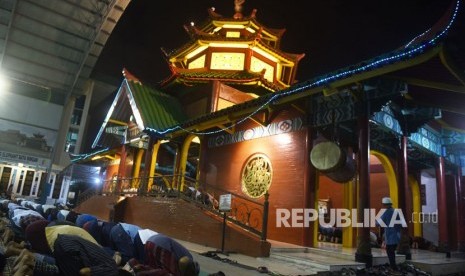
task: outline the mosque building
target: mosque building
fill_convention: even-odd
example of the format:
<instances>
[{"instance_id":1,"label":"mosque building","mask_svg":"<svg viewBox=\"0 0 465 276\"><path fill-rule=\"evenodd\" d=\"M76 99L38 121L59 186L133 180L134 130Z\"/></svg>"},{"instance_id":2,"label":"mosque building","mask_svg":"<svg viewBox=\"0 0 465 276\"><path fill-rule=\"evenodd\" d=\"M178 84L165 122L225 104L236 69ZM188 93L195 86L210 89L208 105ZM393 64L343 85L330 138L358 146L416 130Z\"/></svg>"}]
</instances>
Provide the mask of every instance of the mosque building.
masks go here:
<instances>
[{"instance_id":1,"label":"mosque building","mask_svg":"<svg viewBox=\"0 0 465 276\"><path fill-rule=\"evenodd\" d=\"M184 26L190 40L174 50L162 49L172 74L157 85L150 85L123 68L124 79L94 140L92 153L74 156L73 163L100 166L103 184L91 192L82 192L79 208L88 212L157 228L161 223L174 224L179 213L172 213L171 218L161 221L156 218L158 210L147 200L148 196L164 193L203 205L201 215L177 206L179 212L190 212L197 220L188 221L187 214L180 214L186 225L177 224L172 236L210 243L212 234L196 230L196 237L186 236L185 231L208 228L208 219L221 224L223 203L227 206L228 227L237 239L234 251L260 256L268 256L270 246L267 239L309 247L318 247L322 225L304 210L315 210L317 216L330 220L336 210L354 210L347 218L362 223L369 219L365 209L381 210L381 199L386 196L392 197L394 207L402 210L407 222L406 237L420 237L434 242L440 251L463 250L465 245L463 171L465 160L465 130L456 125L454 119L465 116L459 101L446 101L450 94L462 99L465 91L464 54L452 43L461 26L456 23L459 9L453 4L442 19L431 29L402 47L390 52L306 81L295 80L299 62L306 54L283 52L280 46L285 29L274 29L259 23L257 10L243 15L241 1L237 1L233 17L224 17L212 8L208 10L208 19L202 24ZM370 231L380 234L375 226L356 227L352 226L340 227L340 238L332 241L348 248L357 248L356 261L370 262ZM409 254L408 244L402 253ZM102 208L103 203L114 207Z\"/></svg>"}]
</instances>

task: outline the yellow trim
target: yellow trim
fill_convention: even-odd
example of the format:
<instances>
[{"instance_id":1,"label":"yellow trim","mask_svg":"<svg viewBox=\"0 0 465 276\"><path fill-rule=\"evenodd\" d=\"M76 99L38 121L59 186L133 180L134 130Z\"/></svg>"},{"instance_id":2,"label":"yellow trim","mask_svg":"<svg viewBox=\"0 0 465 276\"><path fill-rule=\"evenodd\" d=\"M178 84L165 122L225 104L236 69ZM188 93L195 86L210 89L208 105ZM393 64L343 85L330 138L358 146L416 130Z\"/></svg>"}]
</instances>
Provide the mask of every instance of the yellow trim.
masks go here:
<instances>
[{"instance_id":1,"label":"yellow trim","mask_svg":"<svg viewBox=\"0 0 465 276\"><path fill-rule=\"evenodd\" d=\"M461 93L465 93L465 87L462 85L455 85L443 82L438 82L422 79L403 77L398 77L394 76L392 77L388 77L390 78L402 81L406 83L411 85L429 88L440 90L445 90L450 92Z\"/></svg>"},{"instance_id":2,"label":"yellow trim","mask_svg":"<svg viewBox=\"0 0 465 276\"><path fill-rule=\"evenodd\" d=\"M229 24L225 24L224 23L223 28L232 29L245 29L245 26L243 25Z\"/></svg>"},{"instance_id":3,"label":"yellow trim","mask_svg":"<svg viewBox=\"0 0 465 276\"><path fill-rule=\"evenodd\" d=\"M200 167L200 160L202 160L202 150L199 150L198 163L196 170L196 180L200 179L200 172L201 174ZM200 140L198 142L200 149L201 149L200 145L202 144L202 140L199 139L198 136L194 137L193 142L196 139ZM194 188L198 189L199 187L199 183L198 181L196 183L196 187Z\"/></svg>"},{"instance_id":4,"label":"yellow trim","mask_svg":"<svg viewBox=\"0 0 465 276\"><path fill-rule=\"evenodd\" d=\"M422 228L420 222L421 202L420 191L420 187L418 182L413 176L409 175L408 179L412 194L413 204L412 203L413 208L413 212L412 216L413 222L413 235L416 237L422 237Z\"/></svg>"},{"instance_id":5,"label":"yellow trim","mask_svg":"<svg viewBox=\"0 0 465 276\"><path fill-rule=\"evenodd\" d=\"M319 210L318 206L319 192L319 183L320 175L318 171L316 172L315 183L315 188L314 186L315 192L315 197L314 208L315 210ZM319 227L319 221L318 221L314 223L313 236L313 245L314 247L318 247L318 234L319 230L318 225Z\"/></svg>"},{"instance_id":6,"label":"yellow trim","mask_svg":"<svg viewBox=\"0 0 465 276\"><path fill-rule=\"evenodd\" d=\"M249 43L247 42L239 42L235 43L231 42L224 41L226 42L219 41L213 42L205 41L201 41L206 44L211 48L238 48L245 49L249 48ZM214 50L211 51L214 52Z\"/></svg>"},{"instance_id":7,"label":"yellow trim","mask_svg":"<svg viewBox=\"0 0 465 276\"><path fill-rule=\"evenodd\" d=\"M129 125L125 122L113 119L109 119L108 122L108 123L112 123L117 124L122 126L126 126Z\"/></svg>"},{"instance_id":8,"label":"yellow trim","mask_svg":"<svg viewBox=\"0 0 465 276\"><path fill-rule=\"evenodd\" d=\"M263 27L258 25L253 22L253 21L249 20L239 21L222 21L212 20L212 25L216 27L227 28L231 28L234 26L241 26L235 28L245 28L249 29L256 30L262 29L261 34L267 39L273 41L278 41L278 36L275 35L266 30L266 28L261 28Z\"/></svg>"},{"instance_id":9,"label":"yellow trim","mask_svg":"<svg viewBox=\"0 0 465 276\"><path fill-rule=\"evenodd\" d=\"M447 53L446 53L443 48L439 55L440 58L442 63L453 76L463 85L465 85L465 74L462 73L462 70L461 70L455 65L453 61Z\"/></svg>"},{"instance_id":10,"label":"yellow trim","mask_svg":"<svg viewBox=\"0 0 465 276\"><path fill-rule=\"evenodd\" d=\"M354 180L343 184L343 208L350 210L356 208L355 204L354 203L354 194L355 180ZM343 247L350 248L354 247L353 241L353 237L355 233L354 228L352 227L344 227L342 231L342 243ZM350 219L352 219L351 215L350 217L349 215Z\"/></svg>"},{"instance_id":11,"label":"yellow trim","mask_svg":"<svg viewBox=\"0 0 465 276\"><path fill-rule=\"evenodd\" d=\"M192 141L196 136L197 135L189 134L184 141L181 153L179 165L179 170L178 170L181 177L181 181L180 186L178 186L179 191L183 192L184 188L185 174L186 171L187 159L190 145Z\"/></svg>"},{"instance_id":12,"label":"yellow trim","mask_svg":"<svg viewBox=\"0 0 465 276\"><path fill-rule=\"evenodd\" d=\"M252 44L250 47L250 49L273 61L282 65L285 64L285 65L290 67L294 67L295 63L291 60L287 58L277 54L274 52L266 48L260 44L256 44L256 47Z\"/></svg>"},{"instance_id":13,"label":"yellow trim","mask_svg":"<svg viewBox=\"0 0 465 276\"><path fill-rule=\"evenodd\" d=\"M389 159L386 155L382 153L377 151L371 150L370 153L378 158L383 166L386 175L388 180L389 190L389 195L392 199L393 205L394 208L398 208L398 188L396 175L393 167Z\"/></svg>"},{"instance_id":14,"label":"yellow trim","mask_svg":"<svg viewBox=\"0 0 465 276\"><path fill-rule=\"evenodd\" d=\"M149 182L147 186L147 189L151 189L150 188L153 184L153 177L155 176L156 164L158 152L161 144L160 140L158 140L156 144L153 145L151 160L150 166L149 177ZM169 185L167 186L171 188L171 185Z\"/></svg>"},{"instance_id":15,"label":"yellow trim","mask_svg":"<svg viewBox=\"0 0 465 276\"><path fill-rule=\"evenodd\" d=\"M203 46L201 46L197 48L185 56L185 59L189 59L199 54L203 51L209 47L205 45Z\"/></svg>"},{"instance_id":16,"label":"yellow trim","mask_svg":"<svg viewBox=\"0 0 465 276\"><path fill-rule=\"evenodd\" d=\"M172 189L179 189L178 182L179 182L178 177L179 171L180 162L179 161L180 155L180 151L179 147L176 147L175 158L174 162L173 173L176 177L173 177L171 181L171 185Z\"/></svg>"},{"instance_id":17,"label":"yellow trim","mask_svg":"<svg viewBox=\"0 0 465 276\"><path fill-rule=\"evenodd\" d=\"M138 178L140 173L140 168L142 160L143 155L145 150L143 149L138 149L137 156L136 154L136 159L134 164L133 175L133 181L131 189L132 188L139 188L134 186L136 186L136 184L140 184L138 180L135 179Z\"/></svg>"},{"instance_id":18,"label":"yellow trim","mask_svg":"<svg viewBox=\"0 0 465 276\"><path fill-rule=\"evenodd\" d=\"M104 157L103 155L96 155L92 157L91 160L91 161L98 160Z\"/></svg>"},{"instance_id":19,"label":"yellow trim","mask_svg":"<svg viewBox=\"0 0 465 276\"><path fill-rule=\"evenodd\" d=\"M248 27L245 29L251 33L255 33L257 32L253 29L249 27Z\"/></svg>"},{"instance_id":20,"label":"yellow trim","mask_svg":"<svg viewBox=\"0 0 465 276\"><path fill-rule=\"evenodd\" d=\"M133 178L135 178L139 177L141 161L142 161L142 157L144 152L144 149L138 149L137 156L136 154L136 159L134 165L134 169Z\"/></svg>"},{"instance_id":21,"label":"yellow trim","mask_svg":"<svg viewBox=\"0 0 465 276\"><path fill-rule=\"evenodd\" d=\"M156 173L154 176L155 177L161 177L162 181L165 183L166 187L170 187L171 189L171 183L161 174Z\"/></svg>"},{"instance_id":22,"label":"yellow trim","mask_svg":"<svg viewBox=\"0 0 465 276\"><path fill-rule=\"evenodd\" d=\"M332 88L336 88L353 84L368 79L378 76L385 75L392 72L401 70L407 68L426 62L430 59L437 55L441 48L442 47L438 46L412 59L402 60L386 66L382 66L376 69L371 70L358 74L353 75L350 77L334 81L330 84ZM301 91L298 93L290 94L292 95L274 101L274 105L280 105L295 101L301 98L310 96L317 93L321 92L328 85L322 85L320 86Z\"/></svg>"}]
</instances>

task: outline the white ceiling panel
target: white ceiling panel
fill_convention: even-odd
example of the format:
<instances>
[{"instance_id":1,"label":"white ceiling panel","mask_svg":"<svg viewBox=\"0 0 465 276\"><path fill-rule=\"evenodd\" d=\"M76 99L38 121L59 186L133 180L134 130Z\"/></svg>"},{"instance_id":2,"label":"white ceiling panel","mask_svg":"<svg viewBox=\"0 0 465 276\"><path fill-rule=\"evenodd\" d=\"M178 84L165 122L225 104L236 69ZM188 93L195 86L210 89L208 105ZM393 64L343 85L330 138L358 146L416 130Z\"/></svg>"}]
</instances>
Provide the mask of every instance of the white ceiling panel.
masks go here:
<instances>
[{"instance_id":1,"label":"white ceiling panel","mask_svg":"<svg viewBox=\"0 0 465 276\"><path fill-rule=\"evenodd\" d=\"M63 102L57 102L63 105L65 100L72 96L78 96L83 94L84 84L89 77L98 58L110 35L130 1L131 0L1 0L0 5L0 68L3 74L17 81L22 81L45 87L57 95L50 97Z\"/></svg>"}]
</instances>

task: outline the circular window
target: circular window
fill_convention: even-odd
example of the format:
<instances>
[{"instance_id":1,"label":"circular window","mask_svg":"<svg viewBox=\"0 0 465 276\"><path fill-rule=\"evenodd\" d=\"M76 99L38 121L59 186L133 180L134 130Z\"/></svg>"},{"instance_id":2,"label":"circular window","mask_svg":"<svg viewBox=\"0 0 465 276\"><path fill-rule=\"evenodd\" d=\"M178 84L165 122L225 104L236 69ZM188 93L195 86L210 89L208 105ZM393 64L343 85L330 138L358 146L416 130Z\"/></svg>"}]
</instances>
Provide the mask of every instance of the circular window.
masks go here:
<instances>
[{"instance_id":1,"label":"circular window","mask_svg":"<svg viewBox=\"0 0 465 276\"><path fill-rule=\"evenodd\" d=\"M241 179L242 191L249 196L253 198L258 198L264 195L268 191L271 184L272 176L272 170L271 163L267 156L263 154L255 154L248 158L248 159L242 170Z\"/></svg>"}]
</instances>

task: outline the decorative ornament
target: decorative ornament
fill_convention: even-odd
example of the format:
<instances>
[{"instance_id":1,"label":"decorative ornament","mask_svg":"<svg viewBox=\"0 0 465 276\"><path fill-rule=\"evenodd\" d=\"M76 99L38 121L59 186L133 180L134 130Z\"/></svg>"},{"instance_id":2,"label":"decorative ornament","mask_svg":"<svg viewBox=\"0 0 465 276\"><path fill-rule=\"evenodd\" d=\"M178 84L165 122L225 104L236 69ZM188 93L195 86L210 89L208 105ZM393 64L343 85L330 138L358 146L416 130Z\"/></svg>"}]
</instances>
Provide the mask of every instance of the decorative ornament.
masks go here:
<instances>
[{"instance_id":1,"label":"decorative ornament","mask_svg":"<svg viewBox=\"0 0 465 276\"><path fill-rule=\"evenodd\" d=\"M253 198L258 198L262 196L267 193L271 184L272 178L272 168L271 163L268 157L263 154L258 153L249 157L247 161L242 170L241 176L242 175L241 179L242 191L247 195Z\"/></svg>"},{"instance_id":2,"label":"decorative ornament","mask_svg":"<svg viewBox=\"0 0 465 276\"><path fill-rule=\"evenodd\" d=\"M243 7L241 6L244 4L245 0L236 0L234 1L235 9L235 13L233 17L235 19L241 19L243 18L242 11Z\"/></svg>"}]
</instances>

